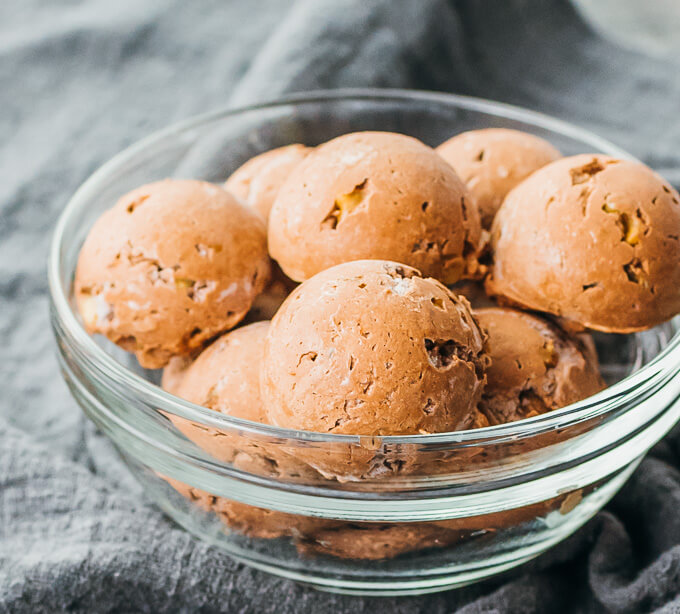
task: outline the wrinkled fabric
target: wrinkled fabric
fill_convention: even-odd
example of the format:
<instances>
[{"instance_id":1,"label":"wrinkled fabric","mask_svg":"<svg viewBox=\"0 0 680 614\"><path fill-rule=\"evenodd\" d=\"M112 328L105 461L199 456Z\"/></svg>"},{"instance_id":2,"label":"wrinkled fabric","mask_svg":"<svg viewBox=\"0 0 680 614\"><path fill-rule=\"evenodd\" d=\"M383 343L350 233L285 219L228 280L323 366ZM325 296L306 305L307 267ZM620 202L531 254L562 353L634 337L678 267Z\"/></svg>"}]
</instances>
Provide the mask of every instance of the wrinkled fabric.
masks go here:
<instances>
[{"instance_id":1,"label":"wrinkled fabric","mask_svg":"<svg viewBox=\"0 0 680 614\"><path fill-rule=\"evenodd\" d=\"M397 87L440 90L501 100L555 115L604 135L680 185L680 67L677 61L653 59L615 46L591 32L565 0L410 1L378 0L216 1L142 0L26 0L0 3L0 417L0 612L266 612L477 613L502 612L680 612L680 439L675 431L656 447L610 505L572 538L521 569L472 587L421 597L371 599L326 594L247 568L182 531L143 498L104 437L85 421L59 375L47 314L45 262L51 228L68 198L92 171L125 146L159 128L190 115L228 105L242 105L308 89L344 87Z\"/></svg>"}]
</instances>

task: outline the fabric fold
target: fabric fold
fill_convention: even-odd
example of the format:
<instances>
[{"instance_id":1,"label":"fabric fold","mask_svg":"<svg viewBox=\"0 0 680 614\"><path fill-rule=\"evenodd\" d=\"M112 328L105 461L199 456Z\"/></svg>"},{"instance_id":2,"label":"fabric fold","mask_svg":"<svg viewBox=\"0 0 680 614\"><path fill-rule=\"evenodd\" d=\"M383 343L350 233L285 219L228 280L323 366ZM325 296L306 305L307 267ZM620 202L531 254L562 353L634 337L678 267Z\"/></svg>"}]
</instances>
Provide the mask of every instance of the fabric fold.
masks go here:
<instances>
[{"instance_id":1,"label":"fabric fold","mask_svg":"<svg viewBox=\"0 0 680 614\"><path fill-rule=\"evenodd\" d=\"M447 613L463 607L462 612L676 612L680 587L680 461L677 430L657 447L611 504L576 535L530 564L489 582L446 593L415 598L371 599L324 594L246 567L176 527L140 494L110 445L83 417L60 378L48 323L44 268L50 233L65 202L93 170L126 145L177 120L215 108L270 100L285 93L336 87L398 87L447 91L515 103L574 122L616 142L680 185L680 80L677 61L651 58L604 41L583 22L568 0L422 0L418 2L347 0L286 0L181 2L86 0L58 7L43 0L4 4L0 9L0 471L0 612L277 612Z\"/></svg>"}]
</instances>

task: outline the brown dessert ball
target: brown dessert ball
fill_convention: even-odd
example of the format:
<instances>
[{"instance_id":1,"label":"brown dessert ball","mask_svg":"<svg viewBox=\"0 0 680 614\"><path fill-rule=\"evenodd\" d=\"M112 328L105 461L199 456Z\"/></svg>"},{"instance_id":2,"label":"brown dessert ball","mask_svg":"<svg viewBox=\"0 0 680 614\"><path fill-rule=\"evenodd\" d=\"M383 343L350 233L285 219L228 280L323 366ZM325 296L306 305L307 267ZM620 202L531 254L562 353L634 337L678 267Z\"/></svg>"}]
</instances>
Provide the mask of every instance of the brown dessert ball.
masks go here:
<instances>
[{"instance_id":1,"label":"brown dessert ball","mask_svg":"<svg viewBox=\"0 0 680 614\"><path fill-rule=\"evenodd\" d=\"M466 536L464 532L448 529L435 523L418 522L414 523L343 523L339 526L323 527L304 535L297 542L298 551L304 555L323 555L346 559L365 560L383 560L393 558L405 553L443 547L456 543Z\"/></svg>"},{"instance_id":2,"label":"brown dessert ball","mask_svg":"<svg viewBox=\"0 0 680 614\"><path fill-rule=\"evenodd\" d=\"M312 535L317 531L323 531L345 525L341 521L297 515L253 506L222 497L216 496L169 477L163 478L179 493L204 511L216 513L224 524L234 531L253 538L271 539L289 536L296 538L306 535Z\"/></svg>"},{"instance_id":3,"label":"brown dessert ball","mask_svg":"<svg viewBox=\"0 0 680 614\"><path fill-rule=\"evenodd\" d=\"M588 487L584 489L577 489L546 500L501 512L495 512L478 516L439 521L432 523L452 531L464 531L468 533L475 533L479 531L492 532L516 528L525 523L543 519L550 514L556 512L564 516L572 512L582 501L593 487Z\"/></svg>"},{"instance_id":4,"label":"brown dessert ball","mask_svg":"<svg viewBox=\"0 0 680 614\"><path fill-rule=\"evenodd\" d=\"M179 374L175 368L163 371L163 386L182 398L236 418L267 424L259 390L259 376L265 338L270 322L258 322L227 333L205 349L189 366L184 365ZM312 481L319 479L319 474L272 443L257 439L253 434L229 431L192 422L178 416L171 416L172 423L189 439L216 459L253 474L293 481L299 480ZM272 538L335 525L340 523L293 515L248 505L222 497L218 497L170 478L165 478L176 490L205 510L216 512L231 529L253 537Z\"/></svg>"},{"instance_id":5,"label":"brown dessert ball","mask_svg":"<svg viewBox=\"0 0 680 614\"><path fill-rule=\"evenodd\" d=\"M79 311L89 333L102 333L126 350L134 352L143 368L163 367L173 356L190 354L218 334L236 325L246 314L255 297L268 282L270 271L265 229L260 218L223 189L207 182L169 179L140 187L124 196L94 224L80 252L75 279L75 294Z\"/></svg>"},{"instance_id":6,"label":"brown dessert ball","mask_svg":"<svg viewBox=\"0 0 680 614\"><path fill-rule=\"evenodd\" d=\"M262 321L238 328L222 336L210 345L189 365L184 367L179 377L174 369L163 373L162 386L177 395L194 403L230 416L262 423L267 423L261 399L259 381L265 339L269 328L269 321Z\"/></svg>"},{"instance_id":7,"label":"brown dessert ball","mask_svg":"<svg viewBox=\"0 0 680 614\"><path fill-rule=\"evenodd\" d=\"M481 241L481 230L478 212L463 183L450 166L429 147L414 138L399 134L378 132L362 132L341 136L316 148L293 170L279 192L271 212L269 224L269 250L285 273L294 280L302 281L338 263L370 258L397 261L419 268L425 275L434 277L446 283L454 283L465 274L475 274L478 268L477 257Z\"/></svg>"},{"instance_id":8,"label":"brown dessert ball","mask_svg":"<svg viewBox=\"0 0 680 614\"><path fill-rule=\"evenodd\" d=\"M467 533L434 523L354 523L286 513L252 506L208 493L171 478L163 477L175 490L203 511L216 514L224 524L234 531L252 538L269 539L291 537L301 555L308 556L324 555L347 559L368 560L384 560L409 552L447 546L462 539Z\"/></svg>"},{"instance_id":9,"label":"brown dessert ball","mask_svg":"<svg viewBox=\"0 0 680 614\"><path fill-rule=\"evenodd\" d=\"M311 150L300 144L293 144L264 152L250 159L233 173L224 184L224 188L236 196L257 211L262 218L267 221L271 208L281 186L293 169Z\"/></svg>"},{"instance_id":10,"label":"brown dessert ball","mask_svg":"<svg viewBox=\"0 0 680 614\"><path fill-rule=\"evenodd\" d=\"M251 324L234 330L222 336L204 350L191 364L179 367L172 363L170 369L164 370L162 382L163 388L186 400L232 417L267 424L268 420L264 410L260 392L260 371L269 321ZM213 457L223 462L232 464L238 468L258 475L273 476L293 481L319 479L319 475L304 464L289 456L281 446L258 439L255 435L198 424L177 416L172 416L171 420L185 436Z\"/></svg>"},{"instance_id":11,"label":"brown dessert ball","mask_svg":"<svg viewBox=\"0 0 680 614\"><path fill-rule=\"evenodd\" d=\"M530 417L563 407L593 395L604 388L604 383L599 373L596 359L591 350L578 338L570 336L556 325L536 316L513 309L501 308L485 308L473 312L480 326L488 335L485 347L492 362L486 371L487 381L479 407L491 425L502 424Z\"/></svg>"},{"instance_id":12,"label":"brown dessert ball","mask_svg":"<svg viewBox=\"0 0 680 614\"><path fill-rule=\"evenodd\" d=\"M509 193L495 219L492 232L493 270L486 283L487 291L509 303L557 315L588 328L609 332L629 333L654 326L680 313L680 196L665 180L643 164L596 154L584 154L559 160L539 169Z\"/></svg>"},{"instance_id":13,"label":"brown dessert ball","mask_svg":"<svg viewBox=\"0 0 680 614\"><path fill-rule=\"evenodd\" d=\"M560 158L562 154L547 141L531 134L516 130L496 128L469 131L456 135L436 148L437 153L449 163L465 183L476 200L483 228L489 229L497 211L509 191L536 170Z\"/></svg>"},{"instance_id":14,"label":"brown dessert ball","mask_svg":"<svg viewBox=\"0 0 680 614\"><path fill-rule=\"evenodd\" d=\"M273 320L266 340L261 384L263 397L271 424L283 427L336 434L391 435L441 432L467 428L474 422L476 405L480 397L484 381L483 337L469 310L468 302L456 296L438 281L423 277L413 268L392 262L367 260L342 264L320 273L297 288L286 300Z\"/></svg>"}]
</instances>

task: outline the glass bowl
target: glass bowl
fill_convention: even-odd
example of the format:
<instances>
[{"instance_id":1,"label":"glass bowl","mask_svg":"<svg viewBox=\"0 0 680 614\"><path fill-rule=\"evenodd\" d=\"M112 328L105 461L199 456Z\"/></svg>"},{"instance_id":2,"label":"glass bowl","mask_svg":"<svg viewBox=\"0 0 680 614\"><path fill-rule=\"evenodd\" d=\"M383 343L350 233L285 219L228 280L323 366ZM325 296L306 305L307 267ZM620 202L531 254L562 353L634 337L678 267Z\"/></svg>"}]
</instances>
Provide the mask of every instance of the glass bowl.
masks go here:
<instances>
[{"instance_id":1,"label":"glass bowl","mask_svg":"<svg viewBox=\"0 0 680 614\"><path fill-rule=\"evenodd\" d=\"M677 319L653 330L630 336L596 335L603 371L611 386L595 396L560 410L512 424L454 433L392 437L343 436L288 430L231 418L174 397L157 386L160 373L141 369L132 357L105 340L87 335L74 309L72 285L79 248L94 220L122 194L141 184L169 176L223 181L239 164L260 151L295 142L315 145L343 133L361 130L399 131L436 145L459 131L485 127L511 127L545 137L566 154L598 151L621 157L631 157L602 139L560 121L506 105L445 94L382 90L316 92L273 103L203 115L160 132L123 151L89 178L70 201L57 224L49 260L52 323L64 377L83 410L114 443L131 472L161 509L193 534L220 547L243 563L328 590L369 594L423 593L471 583L521 564L572 534L599 510L623 484L649 448L672 427L680 415L680 338Z\"/></svg>"}]
</instances>

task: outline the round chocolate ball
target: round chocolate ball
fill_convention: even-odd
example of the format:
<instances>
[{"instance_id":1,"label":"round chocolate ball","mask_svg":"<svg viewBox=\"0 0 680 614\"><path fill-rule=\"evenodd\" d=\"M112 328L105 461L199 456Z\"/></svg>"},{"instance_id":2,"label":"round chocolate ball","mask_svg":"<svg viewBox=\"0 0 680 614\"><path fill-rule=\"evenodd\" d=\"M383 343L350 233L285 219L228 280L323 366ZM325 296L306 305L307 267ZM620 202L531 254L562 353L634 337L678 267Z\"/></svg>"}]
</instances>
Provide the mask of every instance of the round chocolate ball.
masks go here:
<instances>
[{"instance_id":1,"label":"round chocolate ball","mask_svg":"<svg viewBox=\"0 0 680 614\"><path fill-rule=\"evenodd\" d=\"M436 148L437 152L451 165L465 183L476 200L483 227L489 229L497 211L509 191L536 170L561 157L560 152L547 141L531 134L516 130L496 128L469 131L456 135Z\"/></svg>"},{"instance_id":2,"label":"round chocolate ball","mask_svg":"<svg viewBox=\"0 0 680 614\"><path fill-rule=\"evenodd\" d=\"M328 433L370 435L398 435L454 431L472 426L484 381L483 338L465 299L456 296L437 280L422 277L418 271L408 266L387 261L368 260L345 263L324 271L299 286L286 300L273 319L266 341L262 375L262 392L270 423L283 427Z\"/></svg>"},{"instance_id":3,"label":"round chocolate ball","mask_svg":"<svg viewBox=\"0 0 680 614\"><path fill-rule=\"evenodd\" d=\"M186 400L232 417L264 424L269 424L260 393L260 373L269 321L262 321L238 328L223 335L205 349L192 363L179 369L172 363L164 372L162 384L165 389ZM193 422L178 416L172 416L171 420L186 437L214 458L256 475L271 476L291 481L318 480L319 475L303 463L298 461L289 454L286 446L275 444L248 432L240 433L235 429L223 429Z\"/></svg>"},{"instance_id":4,"label":"round chocolate ball","mask_svg":"<svg viewBox=\"0 0 680 614\"><path fill-rule=\"evenodd\" d=\"M487 369L487 382L479 407L491 425L502 424L542 414L571 404L593 395L605 387L599 372L596 356L581 337L571 336L558 326L540 317L513 309L503 308L483 308L473 312L480 326L488 335L485 346L491 362Z\"/></svg>"},{"instance_id":5,"label":"round chocolate ball","mask_svg":"<svg viewBox=\"0 0 680 614\"><path fill-rule=\"evenodd\" d=\"M222 188L206 182L186 180L165 180L140 187L122 197L113 208L104 213L92 228L80 252L75 279L75 295L79 311L89 332L102 334L128 351L134 352L142 366L149 368L163 367L174 356L188 355L199 349L218 334L235 326L246 314L254 299L267 283L270 275L270 261L267 253L265 228L259 217Z\"/></svg>"},{"instance_id":6,"label":"round chocolate ball","mask_svg":"<svg viewBox=\"0 0 680 614\"><path fill-rule=\"evenodd\" d=\"M250 159L235 171L224 184L224 188L236 196L257 211L262 218L267 221L274 201L281 186L292 170L311 150L301 144L294 144L267 151Z\"/></svg>"},{"instance_id":7,"label":"round chocolate ball","mask_svg":"<svg viewBox=\"0 0 680 614\"><path fill-rule=\"evenodd\" d=\"M535 172L508 194L495 219L492 232L493 270L486 282L487 290L507 303L554 314L583 327L609 332L626 333L646 329L669 319L680 311L680 196L663 178L641 163L597 154L583 154L556 161Z\"/></svg>"},{"instance_id":8,"label":"round chocolate ball","mask_svg":"<svg viewBox=\"0 0 680 614\"><path fill-rule=\"evenodd\" d=\"M340 263L363 259L383 259L401 262L419 268L424 274L452 284L465 275L477 273L481 233L478 211L465 186L452 168L431 148L414 138L399 134L376 132L363 132L344 135L317 147L296 166L280 189L269 218L269 250L285 273L295 281L302 281L325 269Z\"/></svg>"}]
</instances>

